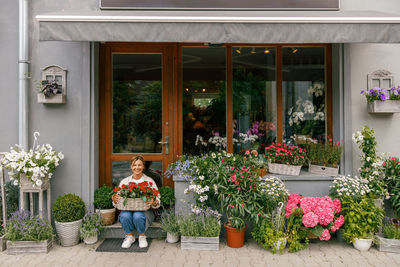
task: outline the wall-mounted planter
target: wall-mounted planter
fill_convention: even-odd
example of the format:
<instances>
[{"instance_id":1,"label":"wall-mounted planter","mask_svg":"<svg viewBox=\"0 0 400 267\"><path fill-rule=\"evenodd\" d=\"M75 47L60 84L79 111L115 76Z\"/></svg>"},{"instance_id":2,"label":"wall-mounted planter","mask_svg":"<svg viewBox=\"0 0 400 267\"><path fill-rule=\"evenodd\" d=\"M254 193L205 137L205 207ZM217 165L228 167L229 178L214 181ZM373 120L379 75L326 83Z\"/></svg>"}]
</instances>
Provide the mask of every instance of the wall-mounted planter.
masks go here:
<instances>
[{"instance_id":1,"label":"wall-mounted planter","mask_svg":"<svg viewBox=\"0 0 400 267\"><path fill-rule=\"evenodd\" d=\"M338 175L339 168L338 167L336 168L328 167L317 165L310 164L309 167L309 172L311 173L318 174L326 176L334 176Z\"/></svg>"},{"instance_id":2,"label":"wall-mounted planter","mask_svg":"<svg viewBox=\"0 0 400 267\"><path fill-rule=\"evenodd\" d=\"M37 99L38 103L45 104L64 104L66 99L65 95L64 94L60 94L52 95L52 96L47 98L41 93L40 92L37 96Z\"/></svg>"},{"instance_id":3,"label":"wall-mounted planter","mask_svg":"<svg viewBox=\"0 0 400 267\"><path fill-rule=\"evenodd\" d=\"M375 100L375 101L367 103L368 105L368 112L371 113L378 113L376 114L383 113L399 113L400 111L400 100L387 100L383 101Z\"/></svg>"}]
</instances>

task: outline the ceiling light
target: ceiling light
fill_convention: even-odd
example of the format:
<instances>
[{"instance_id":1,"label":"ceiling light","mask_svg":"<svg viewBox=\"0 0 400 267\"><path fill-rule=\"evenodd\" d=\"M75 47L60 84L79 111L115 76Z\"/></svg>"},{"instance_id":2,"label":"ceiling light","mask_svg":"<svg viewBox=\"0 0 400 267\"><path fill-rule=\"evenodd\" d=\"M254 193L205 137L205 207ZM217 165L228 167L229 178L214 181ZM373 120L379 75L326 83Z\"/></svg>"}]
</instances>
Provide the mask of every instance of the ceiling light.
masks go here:
<instances>
[{"instance_id":1,"label":"ceiling light","mask_svg":"<svg viewBox=\"0 0 400 267\"><path fill-rule=\"evenodd\" d=\"M205 92L206 90L207 89L203 88L202 91Z\"/></svg>"},{"instance_id":2,"label":"ceiling light","mask_svg":"<svg viewBox=\"0 0 400 267\"><path fill-rule=\"evenodd\" d=\"M292 53L294 54L298 52L298 49L296 48L292 48Z\"/></svg>"},{"instance_id":3,"label":"ceiling light","mask_svg":"<svg viewBox=\"0 0 400 267\"><path fill-rule=\"evenodd\" d=\"M250 53L252 54L256 54L256 52L255 47L253 47Z\"/></svg>"},{"instance_id":4,"label":"ceiling light","mask_svg":"<svg viewBox=\"0 0 400 267\"><path fill-rule=\"evenodd\" d=\"M235 50L237 54L241 54L241 47Z\"/></svg>"},{"instance_id":5,"label":"ceiling light","mask_svg":"<svg viewBox=\"0 0 400 267\"><path fill-rule=\"evenodd\" d=\"M270 52L270 50L269 49L265 49L264 52L264 54L269 54Z\"/></svg>"},{"instance_id":6,"label":"ceiling light","mask_svg":"<svg viewBox=\"0 0 400 267\"><path fill-rule=\"evenodd\" d=\"M188 92L189 90L189 88L184 89Z\"/></svg>"}]
</instances>

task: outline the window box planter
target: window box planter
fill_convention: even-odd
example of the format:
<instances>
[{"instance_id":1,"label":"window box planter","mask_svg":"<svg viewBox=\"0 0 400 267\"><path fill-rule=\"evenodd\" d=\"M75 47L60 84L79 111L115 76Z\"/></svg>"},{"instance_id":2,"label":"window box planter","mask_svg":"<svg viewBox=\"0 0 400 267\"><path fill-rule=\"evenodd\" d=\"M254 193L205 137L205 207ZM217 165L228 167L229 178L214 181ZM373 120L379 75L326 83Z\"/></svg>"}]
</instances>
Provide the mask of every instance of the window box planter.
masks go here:
<instances>
[{"instance_id":1,"label":"window box planter","mask_svg":"<svg viewBox=\"0 0 400 267\"><path fill-rule=\"evenodd\" d=\"M37 99L38 103L45 104L64 104L66 99L65 95L63 94L57 94L50 96L52 97L46 98L43 93L39 93L38 95L37 93Z\"/></svg>"},{"instance_id":2,"label":"window box planter","mask_svg":"<svg viewBox=\"0 0 400 267\"><path fill-rule=\"evenodd\" d=\"M400 111L400 100L387 100L383 101L375 100L375 101L367 103L368 107L368 112L371 113L399 113Z\"/></svg>"},{"instance_id":3,"label":"window box planter","mask_svg":"<svg viewBox=\"0 0 400 267\"><path fill-rule=\"evenodd\" d=\"M6 250L6 243L7 241L4 236L5 235L1 236L0 237L0 252Z\"/></svg>"},{"instance_id":4,"label":"window box planter","mask_svg":"<svg viewBox=\"0 0 400 267\"><path fill-rule=\"evenodd\" d=\"M271 173L286 175L295 175L295 176L300 174L301 168L303 166L289 165L285 164L269 163L268 166L268 171Z\"/></svg>"},{"instance_id":5,"label":"window box planter","mask_svg":"<svg viewBox=\"0 0 400 267\"><path fill-rule=\"evenodd\" d=\"M376 235L376 236L378 240L378 249L379 251L388 252L400 253L400 240L395 239L391 239L385 238L381 235Z\"/></svg>"},{"instance_id":6,"label":"window box planter","mask_svg":"<svg viewBox=\"0 0 400 267\"><path fill-rule=\"evenodd\" d=\"M326 176L334 176L338 175L339 169L339 167L336 168L323 166L317 165L309 164L309 172L311 173L318 174Z\"/></svg>"},{"instance_id":7,"label":"window box planter","mask_svg":"<svg viewBox=\"0 0 400 267\"><path fill-rule=\"evenodd\" d=\"M7 254L16 254L35 253L48 253L51 248L53 244L53 240L47 239L49 240L37 241L7 241Z\"/></svg>"},{"instance_id":8,"label":"window box planter","mask_svg":"<svg viewBox=\"0 0 400 267\"><path fill-rule=\"evenodd\" d=\"M219 250L219 237L199 237L181 236L181 248L182 250L186 249L193 250Z\"/></svg>"}]
</instances>

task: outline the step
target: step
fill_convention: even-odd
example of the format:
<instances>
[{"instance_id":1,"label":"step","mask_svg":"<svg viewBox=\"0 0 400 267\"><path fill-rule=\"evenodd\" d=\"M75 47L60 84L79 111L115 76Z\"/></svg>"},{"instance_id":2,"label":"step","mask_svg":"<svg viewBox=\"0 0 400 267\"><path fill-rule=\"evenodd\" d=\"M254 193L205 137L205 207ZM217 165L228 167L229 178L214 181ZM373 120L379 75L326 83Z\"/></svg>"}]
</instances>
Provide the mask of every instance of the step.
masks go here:
<instances>
[{"instance_id":1,"label":"step","mask_svg":"<svg viewBox=\"0 0 400 267\"><path fill-rule=\"evenodd\" d=\"M100 236L100 238L123 238L125 234L122 228L122 224L118 221L111 225L107 226L105 226L105 229L101 231ZM153 222L148 228L145 234L147 237L155 239L161 239L166 237L166 233L162 230L159 223L157 222ZM134 234L137 235L136 230L134 230Z\"/></svg>"}]
</instances>

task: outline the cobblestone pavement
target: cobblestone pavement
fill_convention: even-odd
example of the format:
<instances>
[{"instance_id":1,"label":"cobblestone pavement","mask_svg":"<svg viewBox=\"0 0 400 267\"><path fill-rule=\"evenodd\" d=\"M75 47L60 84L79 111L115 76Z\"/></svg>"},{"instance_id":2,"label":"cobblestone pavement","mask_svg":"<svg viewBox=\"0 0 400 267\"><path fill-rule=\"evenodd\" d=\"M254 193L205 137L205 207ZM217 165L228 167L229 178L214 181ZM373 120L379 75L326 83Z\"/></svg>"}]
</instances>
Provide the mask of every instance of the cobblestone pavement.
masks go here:
<instances>
[{"instance_id":1,"label":"cobblestone pavement","mask_svg":"<svg viewBox=\"0 0 400 267\"><path fill-rule=\"evenodd\" d=\"M162 240L153 240L147 253L119 253L95 252L95 248L101 243L99 242L95 245L86 245L82 243L73 247L62 247L56 244L48 254L8 255L5 251L0 253L0 266L53 266L98 266L153 266L172 266L176 267L181 266L297 266L377 266L386 266L391 267L400 266L400 254L380 252L375 248L371 248L368 252L360 252L349 245L332 240L327 242L323 241L311 243L308 249L295 253L273 254L257 245L254 240L247 241L244 247L237 249L230 248L221 242L219 251L205 251L181 250L179 244L169 244Z\"/></svg>"}]
</instances>

